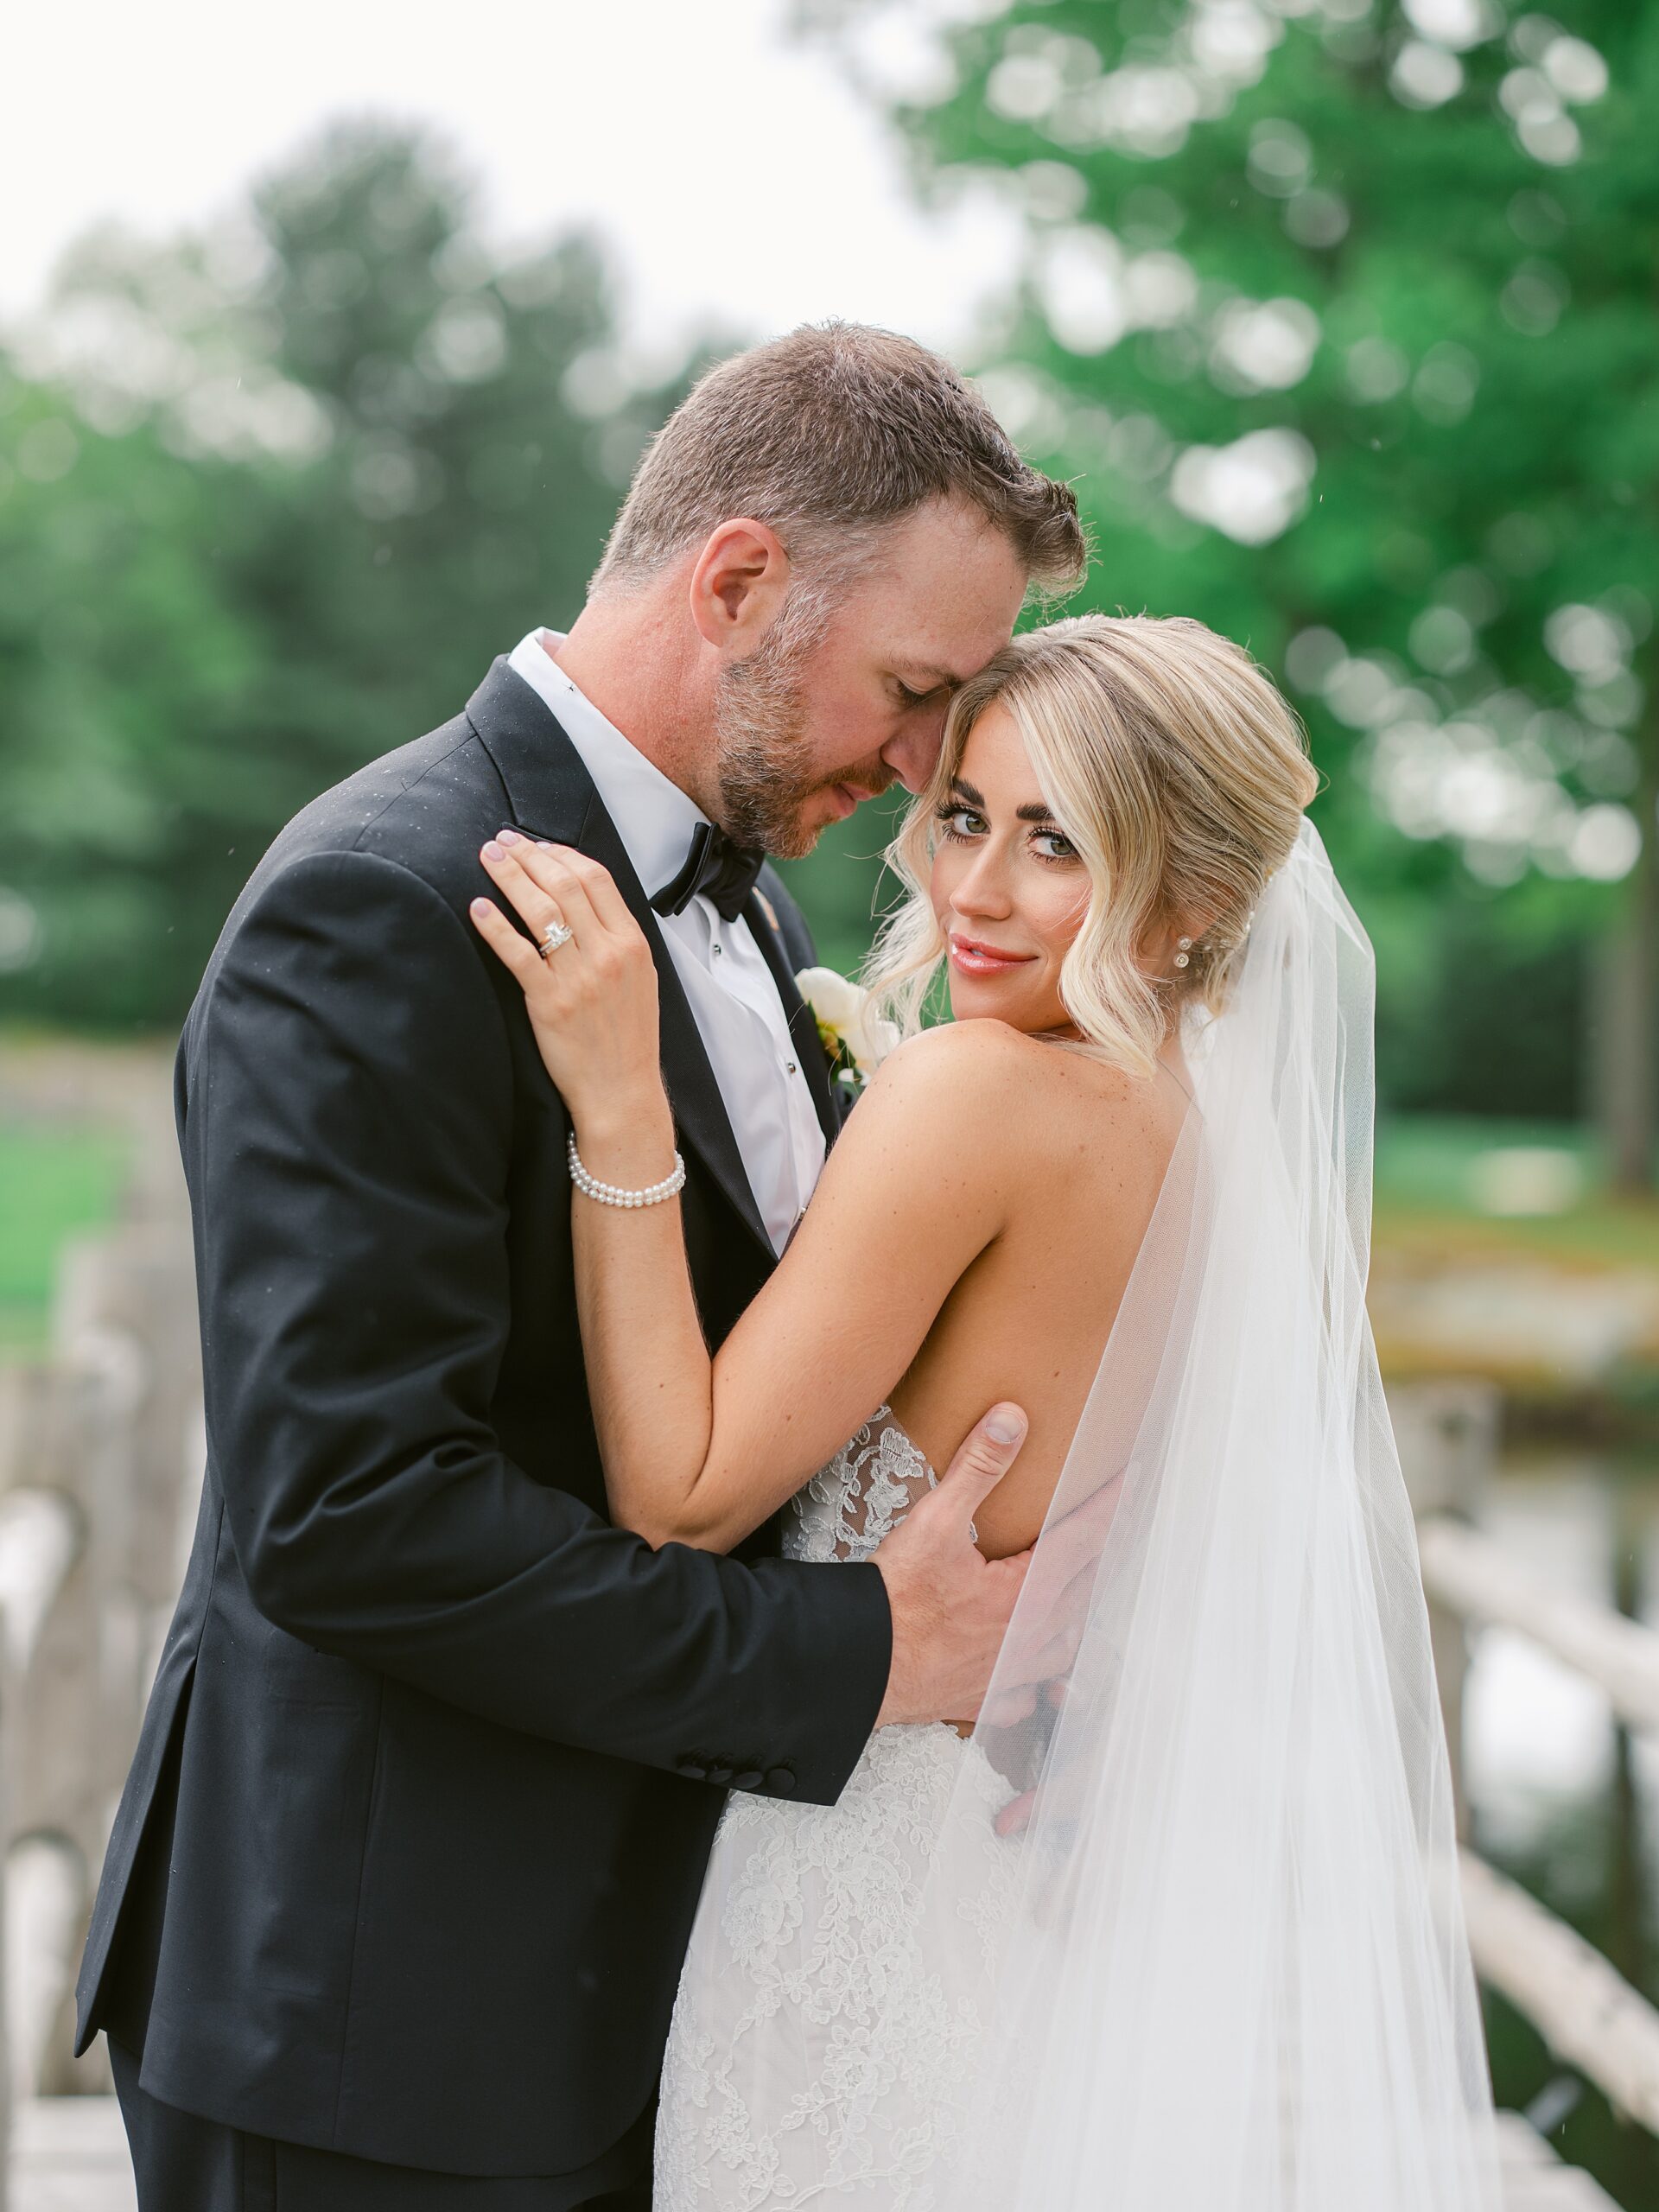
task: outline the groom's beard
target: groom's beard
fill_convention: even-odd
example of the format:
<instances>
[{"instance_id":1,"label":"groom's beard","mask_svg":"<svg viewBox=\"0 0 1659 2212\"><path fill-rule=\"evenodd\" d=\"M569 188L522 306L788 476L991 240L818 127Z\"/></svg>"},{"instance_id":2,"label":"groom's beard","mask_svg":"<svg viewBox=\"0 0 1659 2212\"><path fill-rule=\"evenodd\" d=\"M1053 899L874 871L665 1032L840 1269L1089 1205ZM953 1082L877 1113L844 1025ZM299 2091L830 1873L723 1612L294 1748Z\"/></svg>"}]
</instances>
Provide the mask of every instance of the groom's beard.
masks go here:
<instances>
[{"instance_id":1,"label":"groom's beard","mask_svg":"<svg viewBox=\"0 0 1659 2212\"><path fill-rule=\"evenodd\" d=\"M802 858L814 848L823 825L809 815L809 801L843 780L868 791L874 780L868 762L827 775L813 766L802 670L826 626L821 619L791 624L785 612L750 657L722 671L716 686L713 713L721 828L737 842L786 859ZM892 780L881 769L880 785Z\"/></svg>"}]
</instances>

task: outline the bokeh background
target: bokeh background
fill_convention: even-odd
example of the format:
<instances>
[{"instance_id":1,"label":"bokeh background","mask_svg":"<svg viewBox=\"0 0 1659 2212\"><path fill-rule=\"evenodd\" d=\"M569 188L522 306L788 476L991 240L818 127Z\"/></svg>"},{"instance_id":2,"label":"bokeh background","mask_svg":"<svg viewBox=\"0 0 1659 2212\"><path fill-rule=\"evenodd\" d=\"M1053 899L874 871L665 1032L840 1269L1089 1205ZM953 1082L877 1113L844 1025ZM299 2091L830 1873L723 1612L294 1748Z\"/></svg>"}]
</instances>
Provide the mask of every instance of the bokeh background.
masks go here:
<instances>
[{"instance_id":1,"label":"bokeh background","mask_svg":"<svg viewBox=\"0 0 1659 2212\"><path fill-rule=\"evenodd\" d=\"M915 331L971 371L1032 461L1074 481L1097 550L1083 606L1195 614L1251 646L1306 718L1325 786L1314 813L1378 952L1379 1145L1373 1313L1391 1382L1473 1390L1493 1446L1466 1510L1561 1588L1659 1627L1658 646L1659 11L1613 0L755 0L722 13L670 0L400 10L297 3L260 33L191 0L46 12L8 30L12 116L0 156L0 1357L15 1376L67 1358L65 1267L163 1188L165 1058L226 910L283 819L359 763L443 721L532 622L568 623L641 446L706 359L805 317L850 315ZM1659 1761L1592 1686L1506 1628L1472 1642L1463 1747L1471 1833L1483 1850L1659 1999ZM1488 2008L1498 2088L1626 2206L1659 2202L1656 2145L1494 1996ZM868 944L887 822L868 807L791 873L829 959L849 968Z\"/></svg>"}]
</instances>

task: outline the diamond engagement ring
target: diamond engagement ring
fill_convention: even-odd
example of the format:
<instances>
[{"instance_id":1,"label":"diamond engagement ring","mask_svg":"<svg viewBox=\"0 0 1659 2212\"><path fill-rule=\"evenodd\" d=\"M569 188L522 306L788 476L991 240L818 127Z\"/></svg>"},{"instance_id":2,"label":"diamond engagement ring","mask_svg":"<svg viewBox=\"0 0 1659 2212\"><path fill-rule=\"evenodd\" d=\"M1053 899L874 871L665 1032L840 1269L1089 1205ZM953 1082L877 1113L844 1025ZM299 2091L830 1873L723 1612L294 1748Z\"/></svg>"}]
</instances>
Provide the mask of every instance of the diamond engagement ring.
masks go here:
<instances>
[{"instance_id":1,"label":"diamond engagement ring","mask_svg":"<svg viewBox=\"0 0 1659 2212\"><path fill-rule=\"evenodd\" d=\"M537 948L544 960L572 939L574 932L559 920L550 921Z\"/></svg>"}]
</instances>

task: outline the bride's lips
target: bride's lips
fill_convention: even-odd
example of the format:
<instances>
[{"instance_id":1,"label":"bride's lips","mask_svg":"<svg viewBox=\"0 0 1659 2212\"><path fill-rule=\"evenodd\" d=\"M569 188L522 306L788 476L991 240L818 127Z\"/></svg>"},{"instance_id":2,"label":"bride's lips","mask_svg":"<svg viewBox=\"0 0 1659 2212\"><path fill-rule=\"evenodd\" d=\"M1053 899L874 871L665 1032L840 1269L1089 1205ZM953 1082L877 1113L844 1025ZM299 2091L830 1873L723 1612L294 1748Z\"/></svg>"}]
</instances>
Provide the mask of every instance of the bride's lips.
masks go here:
<instances>
[{"instance_id":1,"label":"bride's lips","mask_svg":"<svg viewBox=\"0 0 1659 2212\"><path fill-rule=\"evenodd\" d=\"M1019 966L1027 964L1037 956L1007 952L951 931L948 940L950 958L953 965L965 974L987 977L1004 975Z\"/></svg>"}]
</instances>

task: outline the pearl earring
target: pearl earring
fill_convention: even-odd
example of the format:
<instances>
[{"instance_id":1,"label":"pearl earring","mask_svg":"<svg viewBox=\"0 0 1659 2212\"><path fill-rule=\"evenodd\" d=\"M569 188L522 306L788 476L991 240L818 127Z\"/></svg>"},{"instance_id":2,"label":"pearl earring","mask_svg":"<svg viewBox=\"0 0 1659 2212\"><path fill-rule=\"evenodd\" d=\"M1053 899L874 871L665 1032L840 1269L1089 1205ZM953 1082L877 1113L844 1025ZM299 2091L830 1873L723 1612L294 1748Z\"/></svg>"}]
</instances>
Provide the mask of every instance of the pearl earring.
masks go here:
<instances>
[{"instance_id":1,"label":"pearl earring","mask_svg":"<svg viewBox=\"0 0 1659 2212\"><path fill-rule=\"evenodd\" d=\"M1179 949L1173 965L1179 970L1184 970L1189 964L1190 950L1192 942L1190 937L1182 936L1179 940Z\"/></svg>"}]
</instances>

